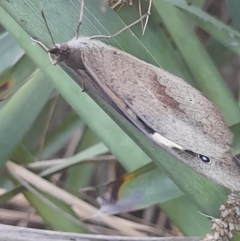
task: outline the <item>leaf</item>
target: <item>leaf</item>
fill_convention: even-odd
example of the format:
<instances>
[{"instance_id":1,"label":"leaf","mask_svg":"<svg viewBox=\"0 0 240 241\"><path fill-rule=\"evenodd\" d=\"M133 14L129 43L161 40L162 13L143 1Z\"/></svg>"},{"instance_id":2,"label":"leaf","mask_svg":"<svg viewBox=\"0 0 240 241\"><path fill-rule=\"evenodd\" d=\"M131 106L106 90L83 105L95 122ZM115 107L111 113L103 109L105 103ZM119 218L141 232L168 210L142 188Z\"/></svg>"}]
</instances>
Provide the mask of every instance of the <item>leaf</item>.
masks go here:
<instances>
[{"instance_id":1,"label":"leaf","mask_svg":"<svg viewBox=\"0 0 240 241\"><path fill-rule=\"evenodd\" d=\"M76 128L80 128L84 126L85 125L79 117L79 116L74 113L65 119L62 125L61 125L48 133L46 137L46 140L42 156L43 159L48 159L58 150L63 146L76 129Z\"/></svg>"},{"instance_id":2,"label":"leaf","mask_svg":"<svg viewBox=\"0 0 240 241\"><path fill-rule=\"evenodd\" d=\"M29 151L23 143L20 143L11 154L10 157L11 160L17 163L26 164L36 161L35 160L34 156L29 152Z\"/></svg>"},{"instance_id":3,"label":"leaf","mask_svg":"<svg viewBox=\"0 0 240 241\"><path fill-rule=\"evenodd\" d=\"M108 150L106 146L105 146L101 143L100 143L83 151L78 153L74 156L67 158L61 160L63 161L59 164L57 164L46 169L39 174L41 177L45 177L51 175L60 171L73 165L75 165L83 161L88 158L89 158L106 153ZM15 195L25 189L22 188L24 187L18 186L11 190L0 196L0 204L4 203Z\"/></svg>"},{"instance_id":4,"label":"leaf","mask_svg":"<svg viewBox=\"0 0 240 241\"><path fill-rule=\"evenodd\" d=\"M177 7L189 13L198 24L213 37L235 53L240 54L240 33L230 27L219 21L215 18L206 13L200 9L192 5L188 5L184 0L163 0L165 1L172 4Z\"/></svg>"},{"instance_id":5,"label":"leaf","mask_svg":"<svg viewBox=\"0 0 240 241\"><path fill-rule=\"evenodd\" d=\"M48 99L53 89L50 85L45 79L43 82L43 75L39 74L34 78L23 86L7 103L1 111L0 114L0 133L1 131L0 142L1 149L0 156L1 164L5 163L5 162L10 154L21 140L26 133L29 129L29 128L36 118ZM35 93L34 95L31 93Z\"/></svg>"},{"instance_id":6,"label":"leaf","mask_svg":"<svg viewBox=\"0 0 240 241\"><path fill-rule=\"evenodd\" d=\"M98 200L101 205L99 212L95 215L100 215L105 214L109 215L127 212L140 209L147 207L156 203L163 203L183 195L182 191L180 191L178 187L157 168L155 164L151 163L133 172L129 173L114 181L104 185L107 190Z\"/></svg>"},{"instance_id":7,"label":"leaf","mask_svg":"<svg viewBox=\"0 0 240 241\"><path fill-rule=\"evenodd\" d=\"M47 169L40 173L41 176L51 175L60 171L73 165L75 165L88 158L95 157L93 156L104 154L107 152L108 152L108 148L102 143L98 143L81 152L80 152L75 155L71 157L65 158L65 162L61 163Z\"/></svg>"},{"instance_id":8,"label":"leaf","mask_svg":"<svg viewBox=\"0 0 240 241\"><path fill-rule=\"evenodd\" d=\"M23 56L24 55L24 51L18 46L15 39L11 36L9 32L5 31L0 34L0 55L2 60L0 63L0 76L5 71L16 64Z\"/></svg>"},{"instance_id":9,"label":"leaf","mask_svg":"<svg viewBox=\"0 0 240 241\"><path fill-rule=\"evenodd\" d=\"M78 190L87 186L88 186L89 182L91 179L91 174L94 167L99 168L102 165L100 164L96 167L94 163L85 163L83 164L78 166L72 167L69 168L67 172L67 176L65 180L65 185L75 189L76 190ZM90 147L99 143L99 140L95 134L87 127L84 130L81 140L77 148L80 151ZM104 173L101 173L101 176L105 176Z\"/></svg>"},{"instance_id":10,"label":"leaf","mask_svg":"<svg viewBox=\"0 0 240 241\"><path fill-rule=\"evenodd\" d=\"M238 11L240 7L240 5L239 1L235 1L227 0L225 1L227 6L229 10L229 12L233 22L233 26L236 30L240 31L240 18L239 11Z\"/></svg>"},{"instance_id":11,"label":"leaf","mask_svg":"<svg viewBox=\"0 0 240 241\"><path fill-rule=\"evenodd\" d=\"M34 77L34 73L36 70L36 65L30 60L28 56L24 55L17 63L9 69L4 72L0 79L1 79L0 94L0 100L2 101L6 99L13 94L23 85L28 81L31 76Z\"/></svg>"},{"instance_id":12,"label":"leaf","mask_svg":"<svg viewBox=\"0 0 240 241\"><path fill-rule=\"evenodd\" d=\"M37 175L14 163L10 161L6 164L9 171L13 176L15 178L19 181L23 181L25 183L26 187L30 185L39 190L61 201L70 207L71 207L74 212L78 213L80 219L84 219L88 218L96 212L96 208L91 205L83 200L79 199L48 181L43 179ZM144 236L139 230L143 230L147 228L150 229L144 225L135 223L131 221L127 220L123 220L117 217L106 217L94 220L98 222L100 221L104 224L114 228L118 230L123 234L127 235L131 235ZM77 219L76 222L80 222ZM32 193L34 192L29 189Z\"/></svg>"}]
</instances>

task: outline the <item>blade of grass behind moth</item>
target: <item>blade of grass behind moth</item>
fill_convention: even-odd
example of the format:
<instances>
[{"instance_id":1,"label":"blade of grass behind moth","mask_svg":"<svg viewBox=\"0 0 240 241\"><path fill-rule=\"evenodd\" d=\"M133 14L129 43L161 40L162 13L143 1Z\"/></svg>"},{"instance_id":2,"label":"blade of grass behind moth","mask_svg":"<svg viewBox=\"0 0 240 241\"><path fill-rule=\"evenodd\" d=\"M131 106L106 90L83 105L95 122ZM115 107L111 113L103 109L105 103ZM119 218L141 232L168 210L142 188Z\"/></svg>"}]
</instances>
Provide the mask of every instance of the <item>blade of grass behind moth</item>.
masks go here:
<instances>
[{"instance_id":1,"label":"blade of grass behind moth","mask_svg":"<svg viewBox=\"0 0 240 241\"><path fill-rule=\"evenodd\" d=\"M185 11L188 15L190 19L191 19L200 27L204 30L217 41L223 45L235 54L240 55L240 33L235 31L227 26L220 22L214 23L213 25L213 20L211 19L211 21L207 20L206 19L213 18L207 14L203 12L202 13L207 17L201 18L200 17L193 14L189 14L191 13Z\"/></svg>"},{"instance_id":2,"label":"blade of grass behind moth","mask_svg":"<svg viewBox=\"0 0 240 241\"><path fill-rule=\"evenodd\" d=\"M65 180L65 184L67 188L68 185L76 190L80 189L89 185L89 182L91 177L91 173L95 164L91 163L85 163L81 165L69 168L67 171L68 174ZM93 145L97 145L95 144L99 143L99 139L93 131L87 127L86 127L82 136L82 138L78 146L77 151L82 151L86 149L86 148L90 148Z\"/></svg>"},{"instance_id":3,"label":"blade of grass behind moth","mask_svg":"<svg viewBox=\"0 0 240 241\"><path fill-rule=\"evenodd\" d=\"M60 163L67 161L67 159L66 158L62 158L60 159L54 159L44 160L24 165L24 166L30 170L34 171L43 170L53 166ZM106 163L110 162L115 162L116 160L114 156L109 154L105 154L107 155L102 155L88 158L84 160L83 159L83 163L89 162L90 163L94 163L96 164L100 162L106 162ZM58 182L62 183L64 182L60 181ZM68 167L71 168L71 166ZM75 189L74 190L75 192Z\"/></svg>"},{"instance_id":4,"label":"blade of grass behind moth","mask_svg":"<svg viewBox=\"0 0 240 241\"><path fill-rule=\"evenodd\" d=\"M4 71L0 77L0 83L1 81L0 88L0 96L1 106L5 106L9 99L6 99L10 96L14 94L20 87L26 83L29 78L34 72L37 73L36 66L30 59L28 56L24 55L17 61L16 61L15 65L8 69ZM28 66L28 68L25 67Z\"/></svg>"},{"instance_id":5,"label":"blade of grass behind moth","mask_svg":"<svg viewBox=\"0 0 240 241\"><path fill-rule=\"evenodd\" d=\"M200 9L192 5L191 6L187 5L185 1L183 0L163 0L165 1L172 4L190 14L191 18L193 18L197 23L200 26L214 38L235 53L239 55L240 53L240 33L232 28L206 13Z\"/></svg>"},{"instance_id":6,"label":"blade of grass behind moth","mask_svg":"<svg viewBox=\"0 0 240 241\"><path fill-rule=\"evenodd\" d=\"M198 8L202 8L202 7L206 1L204 0L189 0L190 4L187 2L188 5L192 5Z\"/></svg>"},{"instance_id":7,"label":"blade of grass behind moth","mask_svg":"<svg viewBox=\"0 0 240 241\"><path fill-rule=\"evenodd\" d=\"M54 110L56 106L57 102L59 98L59 94L52 99L52 100L47 113L47 117L44 124L42 131L42 132L39 138L39 142L38 149L36 155L37 153L37 160L42 160L42 155L45 143L45 141L48 129L53 115Z\"/></svg>"},{"instance_id":8,"label":"blade of grass behind moth","mask_svg":"<svg viewBox=\"0 0 240 241\"><path fill-rule=\"evenodd\" d=\"M35 162L35 158L26 147L22 142L15 148L15 149L11 154L9 158L11 160L17 163L26 164L30 163Z\"/></svg>"},{"instance_id":9,"label":"blade of grass behind moth","mask_svg":"<svg viewBox=\"0 0 240 241\"><path fill-rule=\"evenodd\" d=\"M42 155L42 159L48 159L54 154L61 148L62 148L70 136L71 136L75 129L83 124L80 119L76 114L73 114L68 117L66 117L65 121L64 119L62 124L53 129L47 134L43 152ZM49 109L52 104L52 99L50 99L46 105L44 107L38 117L34 123L31 128L25 136L23 140L23 142L26 146L32 153L36 153L37 151L38 140L41 133L42 129L45 124L47 116Z\"/></svg>"},{"instance_id":10,"label":"blade of grass behind moth","mask_svg":"<svg viewBox=\"0 0 240 241\"><path fill-rule=\"evenodd\" d=\"M1 59L5 60L3 61L1 61L0 64L0 74L1 74L7 69L15 65L24 54L24 51L17 45L16 41L11 35L9 32L5 31L0 34L0 53Z\"/></svg>"},{"instance_id":11,"label":"blade of grass behind moth","mask_svg":"<svg viewBox=\"0 0 240 241\"><path fill-rule=\"evenodd\" d=\"M98 215L102 215L105 214L109 215L127 212L136 210L141 209L156 203L162 203L175 198L183 195L183 193L171 180L167 178L165 174L161 173L154 163L149 164L133 172L127 174L111 182L106 184L100 185L100 187L104 186L106 190L98 199L101 206Z\"/></svg>"},{"instance_id":12,"label":"blade of grass behind moth","mask_svg":"<svg viewBox=\"0 0 240 241\"><path fill-rule=\"evenodd\" d=\"M165 211L167 215L180 230L186 235L203 235L211 228L211 222L198 212L199 211L186 197L179 189L160 169L156 168L155 164L151 163L133 172L129 173L118 179L105 185L107 190L106 193L102 194L98 200L101 205L98 215L107 214L115 214L123 212L127 212L143 208L156 203L160 204L161 209ZM201 223L201 227L199 227L199 223ZM177 211L178 215L175 215Z\"/></svg>"},{"instance_id":13,"label":"blade of grass behind moth","mask_svg":"<svg viewBox=\"0 0 240 241\"><path fill-rule=\"evenodd\" d=\"M183 234L187 236L205 236L207 232L209 234L210 230L212 224L209 219L206 219L206 217L200 213L199 213L197 208L193 204L185 195L161 204L160 206L162 211L164 211L173 224L176 225Z\"/></svg>"},{"instance_id":14,"label":"blade of grass behind moth","mask_svg":"<svg viewBox=\"0 0 240 241\"><path fill-rule=\"evenodd\" d=\"M62 147L78 127L84 129L85 125L80 118L76 113L73 113L73 114L67 117L62 124L51 131L47 134L46 141L43 152L43 159L48 159L58 150Z\"/></svg>"},{"instance_id":15,"label":"blade of grass behind moth","mask_svg":"<svg viewBox=\"0 0 240 241\"><path fill-rule=\"evenodd\" d=\"M225 1L230 14L230 18L231 16L233 26L236 30L240 31L240 18L239 11L238 11L240 8L240 3L239 1L235 1L227 0Z\"/></svg>"},{"instance_id":16,"label":"blade of grass behind moth","mask_svg":"<svg viewBox=\"0 0 240 241\"><path fill-rule=\"evenodd\" d=\"M37 235L39 241L44 241L62 240L95 241L103 240L106 241L118 241L120 236L115 235L111 235L79 234L68 232L51 231L45 230L39 230L31 228L13 226L0 224L0 230L1 234L4 233L1 237L3 237L7 240L14 240L18 239L19 241L34 240ZM126 237L122 236L120 241L166 241L166 237ZM172 237L167 240L175 241L200 241L202 237ZM18 236L21 231L21 237Z\"/></svg>"},{"instance_id":17,"label":"blade of grass behind moth","mask_svg":"<svg viewBox=\"0 0 240 241\"><path fill-rule=\"evenodd\" d=\"M41 176L52 175L52 174L60 171L71 166L79 163L79 162L91 157L95 157L93 156L104 154L110 150L102 143L98 143L83 151L71 157L67 158L67 162L61 163L47 169L40 173Z\"/></svg>"},{"instance_id":18,"label":"blade of grass behind moth","mask_svg":"<svg viewBox=\"0 0 240 241\"><path fill-rule=\"evenodd\" d=\"M19 175L20 169L13 171L9 167L10 174L28 191L22 192L29 202L48 225L52 228L56 230L60 230L74 232L78 232L85 233L87 229L83 223L79 221L74 213L69 206L57 199L43 192L39 191L34 188ZM34 182L34 180L31 181Z\"/></svg>"},{"instance_id":19,"label":"blade of grass behind moth","mask_svg":"<svg viewBox=\"0 0 240 241\"><path fill-rule=\"evenodd\" d=\"M185 196L177 199L166 202L165 195L171 195L167 197L171 199L177 195L178 193L182 193L163 172L152 163L140 168L141 169L125 175L125 177L117 179L114 183L110 185L110 192L119 193L120 204L124 203L121 210L117 210L122 212L125 208L129 208L129 210L146 207L151 204L161 202L160 206L161 208L178 228L186 235L203 235L209 230L210 226L210 222L202 215L197 212L198 208L193 205ZM74 182L75 187L71 186L71 183L67 185L65 183L65 189L70 191L76 194L76 188L77 186ZM133 194L139 193L142 189L144 190L148 190L147 192L143 191L141 198L134 200ZM174 190L174 194L167 192L166 187L167 182L169 190ZM131 207L128 206L129 202L128 203L130 197ZM175 216L176 210L177 209L179 215ZM115 205L110 205L110 209L115 207ZM100 185L100 189L105 186L104 184ZM104 208L106 211L106 207L104 204ZM199 223L201 223L201 227L199 227ZM119 183L121 186L117 187ZM157 186L156 190L153 189ZM160 182L163 180L164 183ZM183 208L188 207L189 209ZM98 190L98 187L95 188Z\"/></svg>"},{"instance_id":20,"label":"blade of grass behind moth","mask_svg":"<svg viewBox=\"0 0 240 241\"><path fill-rule=\"evenodd\" d=\"M121 184L122 188L118 188L118 181L123 179L121 178L114 182L111 191L116 192L115 186L120 192L120 199L127 200L130 192L130 197L133 190L138 191L144 186L146 187L147 193L143 192L145 194L138 200L133 200L133 210L138 204L138 208L142 208L152 204L164 201L165 202L160 204L161 208L178 228L186 235L203 235L209 230L210 226L210 222L203 215L199 214L198 210L185 196L172 200L173 194L167 191L167 194L171 200L166 202L164 195L166 191L166 183L172 184L170 185L168 190L175 190L175 194L181 192L163 173L163 172L152 163L137 170L132 173L128 174L124 177L125 182ZM68 182L67 185L65 183L65 189L71 192L76 193L77 184L73 182L73 187L72 182ZM152 169L151 166L155 167L155 169L151 170L148 168ZM161 181L162 179L165 183L164 185ZM154 189L155 185L157 187L155 191ZM63 161L67 162L67 158L65 161L63 158ZM202 225L199 228L199 223ZM175 215L177 211L178 215ZM159 176L161 178L159 181Z\"/></svg>"},{"instance_id":21,"label":"blade of grass behind moth","mask_svg":"<svg viewBox=\"0 0 240 241\"><path fill-rule=\"evenodd\" d=\"M39 174L41 177L45 177L51 175L64 169L67 168L72 165L75 165L83 161L88 158L106 153L107 151L108 153L108 149L106 146L101 143L84 150L84 151L77 154L76 155L65 159L65 162L58 164L52 167L48 168ZM12 197L18 193L23 191L23 189L21 186L13 189L0 196L0 204L4 203Z\"/></svg>"},{"instance_id":22,"label":"blade of grass behind moth","mask_svg":"<svg viewBox=\"0 0 240 241\"><path fill-rule=\"evenodd\" d=\"M7 158L14 149L15 147L24 136L31 126L48 99L53 89L49 82L44 79L43 75L40 74L33 78L20 89L9 101L2 110L0 114L0 133L1 131L0 141L1 151L0 156L1 164L4 164Z\"/></svg>"},{"instance_id":23,"label":"blade of grass behind moth","mask_svg":"<svg viewBox=\"0 0 240 241\"><path fill-rule=\"evenodd\" d=\"M7 167L11 173L15 173L22 179L29 184L42 191L62 201L76 210L80 208L79 212L81 216L80 217L84 219L89 217L96 213L97 209L89 204L83 201L68 193L67 192L35 174L20 166L10 161L7 163ZM131 222L127 220L123 220L117 217L110 217L104 216L99 219L97 218L96 220L103 222L111 227L115 228L120 231L127 235L132 235L143 236L143 234L135 229L143 230L145 229L150 229L144 225Z\"/></svg>"},{"instance_id":24,"label":"blade of grass behind moth","mask_svg":"<svg viewBox=\"0 0 240 241\"><path fill-rule=\"evenodd\" d=\"M200 87L209 98L219 107L223 114L229 127L240 122L240 111L236 102L227 87L224 81L204 48L197 37L189 26L188 21L186 17L183 13L172 5L164 1L155 1L154 5L158 10L168 30L185 59L194 76Z\"/></svg>"},{"instance_id":25,"label":"blade of grass behind moth","mask_svg":"<svg viewBox=\"0 0 240 241\"><path fill-rule=\"evenodd\" d=\"M228 49L219 42L210 36L204 44L207 51L211 57L215 64L218 69L220 69L230 61L231 61L232 58L234 58L235 54ZM231 90L232 94L234 91L232 88Z\"/></svg>"},{"instance_id":26,"label":"blade of grass behind moth","mask_svg":"<svg viewBox=\"0 0 240 241\"><path fill-rule=\"evenodd\" d=\"M31 153L33 153L36 157L37 155L39 146L40 138L40 137L42 133L48 117L49 110L51 107L54 100L54 98L56 95L54 90L49 99L39 114L37 119L36 119L31 127L24 137L22 141Z\"/></svg>"}]
</instances>

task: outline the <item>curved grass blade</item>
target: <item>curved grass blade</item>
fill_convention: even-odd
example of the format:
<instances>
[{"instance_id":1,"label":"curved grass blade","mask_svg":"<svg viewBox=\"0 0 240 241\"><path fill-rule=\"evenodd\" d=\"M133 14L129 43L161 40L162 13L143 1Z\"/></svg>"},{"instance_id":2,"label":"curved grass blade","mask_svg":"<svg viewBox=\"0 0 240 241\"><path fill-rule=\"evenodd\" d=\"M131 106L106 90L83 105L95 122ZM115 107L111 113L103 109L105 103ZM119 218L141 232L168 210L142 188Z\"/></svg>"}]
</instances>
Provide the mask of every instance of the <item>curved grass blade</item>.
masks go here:
<instances>
[{"instance_id":1,"label":"curved grass blade","mask_svg":"<svg viewBox=\"0 0 240 241\"><path fill-rule=\"evenodd\" d=\"M117 179L112 182L103 185L107 190L104 194L99 197L98 200L101 205L100 209L97 215L112 214L116 214L141 209L147 207L156 203L163 203L183 195L183 192L169 179L162 173L160 173L155 164L151 163L133 172L127 174Z\"/></svg>"},{"instance_id":2,"label":"curved grass blade","mask_svg":"<svg viewBox=\"0 0 240 241\"><path fill-rule=\"evenodd\" d=\"M5 31L0 34L0 53L1 59L5 60L3 61L1 61L0 64L0 75L6 70L11 67L15 65L22 57L24 55L24 51L18 46L15 40L10 34L9 32Z\"/></svg>"},{"instance_id":3,"label":"curved grass blade","mask_svg":"<svg viewBox=\"0 0 240 241\"><path fill-rule=\"evenodd\" d=\"M239 55L240 53L240 33L227 25L219 21L215 18L206 13L193 5L189 5L183 0L163 0L187 12L193 16L194 20L206 31L214 38L218 41L220 42L232 51Z\"/></svg>"},{"instance_id":4,"label":"curved grass blade","mask_svg":"<svg viewBox=\"0 0 240 241\"><path fill-rule=\"evenodd\" d=\"M53 88L49 83L43 76L44 75L39 74L26 84L9 100L0 113L0 130L1 134L0 139L0 148L1 146L0 158L1 166L6 162L7 158L24 136L37 117L39 113L47 101L53 89Z\"/></svg>"}]
</instances>

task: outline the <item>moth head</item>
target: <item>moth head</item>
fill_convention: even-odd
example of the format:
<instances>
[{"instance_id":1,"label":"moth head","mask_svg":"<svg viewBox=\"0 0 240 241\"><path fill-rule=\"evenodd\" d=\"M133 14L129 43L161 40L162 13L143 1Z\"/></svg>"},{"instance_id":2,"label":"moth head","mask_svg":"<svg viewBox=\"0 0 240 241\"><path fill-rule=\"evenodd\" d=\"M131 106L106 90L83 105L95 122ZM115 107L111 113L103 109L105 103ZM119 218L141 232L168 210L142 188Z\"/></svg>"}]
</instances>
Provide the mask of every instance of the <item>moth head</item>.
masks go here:
<instances>
[{"instance_id":1,"label":"moth head","mask_svg":"<svg viewBox=\"0 0 240 241\"><path fill-rule=\"evenodd\" d=\"M58 44L54 44L54 47L49 49L40 41L36 38L35 37L33 38L32 36L31 40L41 46L48 54L50 60L52 64L56 65L58 63L66 59L67 55L71 52L70 51L69 47L67 43Z\"/></svg>"},{"instance_id":2,"label":"moth head","mask_svg":"<svg viewBox=\"0 0 240 241\"><path fill-rule=\"evenodd\" d=\"M51 62L54 64L55 64L64 60L68 57L67 56L70 52L69 48L67 43L64 43L60 44L56 44L54 48L48 50L48 52L50 55L49 57Z\"/></svg>"}]
</instances>

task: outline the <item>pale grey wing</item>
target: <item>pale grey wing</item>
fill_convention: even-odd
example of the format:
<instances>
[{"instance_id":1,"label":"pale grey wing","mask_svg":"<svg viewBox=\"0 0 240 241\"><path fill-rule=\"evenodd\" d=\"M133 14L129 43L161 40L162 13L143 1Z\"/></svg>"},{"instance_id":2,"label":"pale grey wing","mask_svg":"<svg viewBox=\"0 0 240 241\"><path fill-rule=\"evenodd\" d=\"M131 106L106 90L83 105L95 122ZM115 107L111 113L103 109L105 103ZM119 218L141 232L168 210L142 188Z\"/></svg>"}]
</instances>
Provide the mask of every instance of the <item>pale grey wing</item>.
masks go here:
<instances>
[{"instance_id":1,"label":"pale grey wing","mask_svg":"<svg viewBox=\"0 0 240 241\"><path fill-rule=\"evenodd\" d=\"M187 149L210 156L219 157L224 153L229 150L232 143L232 135L225 123L220 113L213 104L198 91L186 83L181 79L174 76L161 69L146 63L137 59L132 56L112 48L104 48L99 52L99 47L96 49L92 49L91 56L85 54L83 63L87 63L87 70L95 74L98 79L104 84L108 86L120 99L124 100L126 104L147 126L173 142ZM93 54L97 55L95 59Z\"/></svg>"},{"instance_id":2,"label":"pale grey wing","mask_svg":"<svg viewBox=\"0 0 240 241\"><path fill-rule=\"evenodd\" d=\"M99 81L99 76L96 76L96 73L91 71L91 66L89 69L87 58L84 57L84 53L82 53L82 60L83 58L86 65L86 68L85 66L80 69L74 69L76 73L80 76L80 79L84 82L84 86L85 85L92 89L100 97L104 100L111 106L120 114L127 119L134 125L141 130L144 134L148 135L153 133L153 131L146 126L142 122L130 108L121 99L104 84L103 85L101 81Z\"/></svg>"},{"instance_id":3,"label":"pale grey wing","mask_svg":"<svg viewBox=\"0 0 240 241\"><path fill-rule=\"evenodd\" d=\"M206 176L210 179L232 190L240 190L240 173L237 164L233 162L230 147L232 141L232 137L231 133L226 126L219 112L211 103L197 91L179 79L153 66L147 64L137 59L132 56L105 45L101 42L97 42L97 47L91 46L91 51L83 51L82 58L86 70L93 80L99 84L104 93L112 99L130 121L135 124L138 128L150 137L152 132L157 132L163 137L183 147L188 150L208 156L212 160L210 165L206 164L197 156L185 151L170 147L164 143L158 144L182 161L191 167L196 171Z\"/></svg>"}]
</instances>

